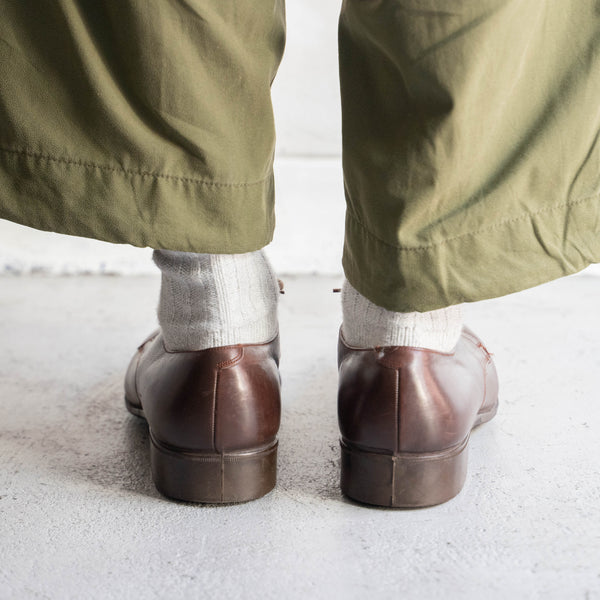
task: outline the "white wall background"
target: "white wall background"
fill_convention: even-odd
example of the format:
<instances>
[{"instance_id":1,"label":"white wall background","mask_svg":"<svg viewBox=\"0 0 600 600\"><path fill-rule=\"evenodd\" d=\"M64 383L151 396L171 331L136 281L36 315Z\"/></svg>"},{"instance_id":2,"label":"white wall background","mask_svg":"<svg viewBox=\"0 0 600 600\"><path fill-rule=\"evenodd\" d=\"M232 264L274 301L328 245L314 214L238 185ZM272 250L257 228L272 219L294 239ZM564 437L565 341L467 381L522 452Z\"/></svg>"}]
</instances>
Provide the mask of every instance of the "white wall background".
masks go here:
<instances>
[{"instance_id":1,"label":"white wall background","mask_svg":"<svg viewBox=\"0 0 600 600\"><path fill-rule=\"evenodd\" d=\"M337 21L341 0L287 0L287 16L288 28L286 52L273 88L273 101L277 126L276 189L277 227L274 242L266 249L276 269L281 273L315 273L337 274L341 272L340 264L343 236L344 203L341 167L341 122L337 68ZM0 220L0 273L7 272L21 273L44 272L59 274L96 273L155 273L150 250L39 231ZM600 273L600 267L594 267L595 272Z\"/></svg>"}]
</instances>

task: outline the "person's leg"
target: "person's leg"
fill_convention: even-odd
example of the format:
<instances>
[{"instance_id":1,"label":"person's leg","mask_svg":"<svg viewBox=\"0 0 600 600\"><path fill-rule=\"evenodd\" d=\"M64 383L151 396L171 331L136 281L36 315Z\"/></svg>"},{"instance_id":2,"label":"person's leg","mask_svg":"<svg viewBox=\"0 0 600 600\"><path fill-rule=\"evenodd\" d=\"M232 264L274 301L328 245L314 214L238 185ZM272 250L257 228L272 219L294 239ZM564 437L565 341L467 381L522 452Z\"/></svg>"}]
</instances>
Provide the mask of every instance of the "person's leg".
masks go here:
<instances>
[{"instance_id":1,"label":"person's leg","mask_svg":"<svg viewBox=\"0 0 600 600\"><path fill-rule=\"evenodd\" d=\"M600 259L599 225L600 198L600 113L597 100L600 92L599 17L595 0L574 3L495 0L443 2L436 0L344 0L340 24L340 59L343 118L344 172L348 209L343 263L346 275L353 287L376 304L395 311L425 311L514 292L575 272Z\"/></svg>"},{"instance_id":2,"label":"person's leg","mask_svg":"<svg viewBox=\"0 0 600 600\"><path fill-rule=\"evenodd\" d=\"M269 491L275 483L276 437L279 421L279 394L277 322L277 282L261 249L271 240L274 226L273 179L274 128L270 89L284 46L284 0L234 1L117 0L40 2L0 0L0 217L45 230L155 248L154 259L162 274L159 322L162 329L141 345L126 376L126 400L129 410L148 419L151 434L153 474L158 487L169 496L194 501L234 501L251 499Z\"/></svg>"},{"instance_id":3,"label":"person's leg","mask_svg":"<svg viewBox=\"0 0 600 600\"><path fill-rule=\"evenodd\" d=\"M138 246L201 253L243 253L258 250L270 242L274 226L272 165L275 139L270 87L282 54L284 39L283 0L260 0L256 2L149 0L76 0L49 2L0 0L0 216L32 227Z\"/></svg>"},{"instance_id":4,"label":"person's leg","mask_svg":"<svg viewBox=\"0 0 600 600\"><path fill-rule=\"evenodd\" d=\"M154 261L162 273L162 279L158 318L165 340L165 347L170 351L193 351L228 345L267 342L278 334L277 305L279 287L276 277L263 251L240 254L203 254L154 250Z\"/></svg>"},{"instance_id":5,"label":"person's leg","mask_svg":"<svg viewBox=\"0 0 600 600\"><path fill-rule=\"evenodd\" d=\"M377 504L416 506L441 502L459 491L464 477L467 435L471 427L492 417L496 403L496 379L491 359L479 341L465 329L453 351L440 345L440 332L429 342L423 328L433 319L443 327L450 307L514 292L579 270L600 259L600 113L597 100L600 94L600 20L594 0L571 3L512 2L504 0L441 2L437 0L344 0L340 21L340 69L343 116L343 157L347 212L343 263L349 291L362 311L345 310L340 345L340 420L343 442L342 487L350 496ZM395 322L415 324L413 312L421 313L416 326L424 343L413 344L405 331L385 336ZM373 331L378 318L385 324L362 345L355 331L363 318L362 330ZM355 346L389 346L380 351L362 351Z\"/></svg>"}]
</instances>

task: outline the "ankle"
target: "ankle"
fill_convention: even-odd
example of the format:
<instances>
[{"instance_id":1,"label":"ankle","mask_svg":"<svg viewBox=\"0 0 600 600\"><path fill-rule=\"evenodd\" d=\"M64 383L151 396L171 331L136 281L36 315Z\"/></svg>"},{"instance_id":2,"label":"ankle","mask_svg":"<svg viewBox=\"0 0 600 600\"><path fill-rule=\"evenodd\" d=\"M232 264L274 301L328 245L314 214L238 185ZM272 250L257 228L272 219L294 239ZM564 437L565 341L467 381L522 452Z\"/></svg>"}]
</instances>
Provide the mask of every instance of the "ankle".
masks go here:
<instances>
[{"instance_id":1,"label":"ankle","mask_svg":"<svg viewBox=\"0 0 600 600\"><path fill-rule=\"evenodd\" d=\"M278 285L275 275L263 251L240 254L200 254L155 250L153 260L162 272L162 279L158 317L167 348L172 351L192 351L221 346L268 342L276 336L278 328L277 317Z\"/></svg>"},{"instance_id":2,"label":"ankle","mask_svg":"<svg viewBox=\"0 0 600 600\"><path fill-rule=\"evenodd\" d=\"M462 312L460 304L433 311L404 313L390 311L376 305L360 294L349 282L345 280L342 292L343 326L342 330L345 341L351 346L360 348L371 347L400 346L420 347L443 352L452 352L459 338L462 330Z\"/></svg>"}]
</instances>

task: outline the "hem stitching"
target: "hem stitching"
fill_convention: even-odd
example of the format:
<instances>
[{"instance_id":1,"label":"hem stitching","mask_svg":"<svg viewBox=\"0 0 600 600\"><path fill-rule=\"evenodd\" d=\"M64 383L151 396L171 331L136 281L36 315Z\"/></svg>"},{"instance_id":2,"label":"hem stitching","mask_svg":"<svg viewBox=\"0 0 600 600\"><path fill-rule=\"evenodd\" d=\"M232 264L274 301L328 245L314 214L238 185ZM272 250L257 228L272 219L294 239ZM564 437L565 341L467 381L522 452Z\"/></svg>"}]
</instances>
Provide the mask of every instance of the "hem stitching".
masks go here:
<instances>
[{"instance_id":1,"label":"hem stitching","mask_svg":"<svg viewBox=\"0 0 600 600\"><path fill-rule=\"evenodd\" d=\"M233 182L216 182L197 178L181 176L164 173L138 170L99 164L78 159L59 157L23 149L17 149L8 147L0 146L0 152L25 156L30 158L47 160L53 162L77 166L88 169L99 169L105 171L122 173L126 175L138 176L143 178L166 179L193 183L206 186L217 187L248 187L260 185L271 177L271 172L265 177L257 181L243 183Z\"/></svg>"},{"instance_id":2,"label":"hem stitching","mask_svg":"<svg viewBox=\"0 0 600 600\"><path fill-rule=\"evenodd\" d=\"M491 226L473 231L460 234L459 235L426 245L410 247L406 246L397 246L382 239L370 231L356 216L352 211L348 210L348 216L369 236L386 246L402 252L413 252L426 251L431 249L460 239L466 237L475 236L487 232L496 230L508 224L524 220L540 214L550 212L562 208L576 206L595 199L599 199L600 195L596 194L574 201L562 203L533 212L501 221Z\"/></svg>"}]
</instances>

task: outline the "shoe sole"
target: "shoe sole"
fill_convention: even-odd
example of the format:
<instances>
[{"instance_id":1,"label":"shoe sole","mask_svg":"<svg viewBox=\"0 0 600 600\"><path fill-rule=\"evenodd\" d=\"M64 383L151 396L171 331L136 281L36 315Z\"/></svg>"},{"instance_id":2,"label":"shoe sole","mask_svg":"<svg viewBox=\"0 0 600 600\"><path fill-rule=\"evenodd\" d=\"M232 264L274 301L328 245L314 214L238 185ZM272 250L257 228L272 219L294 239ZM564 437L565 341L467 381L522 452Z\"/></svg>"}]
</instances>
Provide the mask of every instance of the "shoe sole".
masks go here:
<instances>
[{"instance_id":1,"label":"shoe sole","mask_svg":"<svg viewBox=\"0 0 600 600\"><path fill-rule=\"evenodd\" d=\"M239 503L257 499L269 493L276 486L277 460L277 440L268 446L239 452L221 453L193 452L172 447L156 439L150 428L150 457L153 481L158 491L165 496L173 499L197 503ZM134 406L125 397L125 405L130 413L145 419L143 410Z\"/></svg>"},{"instance_id":2,"label":"shoe sole","mask_svg":"<svg viewBox=\"0 0 600 600\"><path fill-rule=\"evenodd\" d=\"M461 491L466 478L468 462L468 445L469 435L462 442L452 447L438 452L386 454L363 450L341 439L341 490L347 497L362 503L384 507L403 508L422 508L443 503L453 498ZM497 402L491 410L478 416L472 429L492 419L497 411Z\"/></svg>"}]
</instances>

